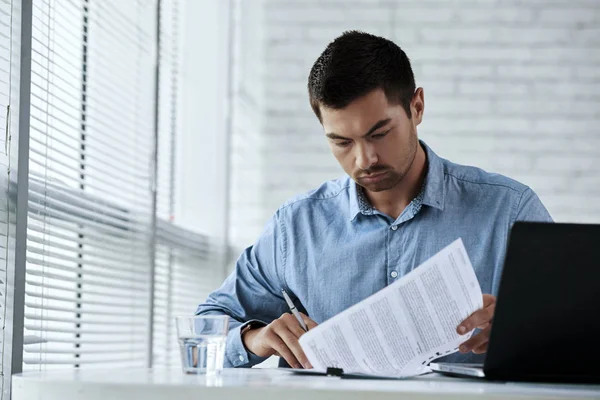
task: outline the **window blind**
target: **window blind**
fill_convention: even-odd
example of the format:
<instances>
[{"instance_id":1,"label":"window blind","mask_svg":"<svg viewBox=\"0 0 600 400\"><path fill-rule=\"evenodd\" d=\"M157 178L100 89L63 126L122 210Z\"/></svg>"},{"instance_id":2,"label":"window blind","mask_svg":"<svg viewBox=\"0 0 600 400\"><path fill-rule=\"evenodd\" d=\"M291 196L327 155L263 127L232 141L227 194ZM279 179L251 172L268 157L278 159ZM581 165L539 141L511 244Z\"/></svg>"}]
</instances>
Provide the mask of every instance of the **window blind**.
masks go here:
<instances>
[{"instance_id":1,"label":"window blind","mask_svg":"<svg viewBox=\"0 0 600 400\"><path fill-rule=\"evenodd\" d=\"M180 68L184 55L181 35L185 0L135 1L101 0L33 0L29 185L23 364L23 370L79 367L94 365L122 367L133 366L178 364L179 360L173 317L182 314L193 314L197 306L222 280L221 256L224 248L186 223L186 229L177 220L175 213L177 202L175 161L177 139L182 130L180 118Z\"/></svg>"},{"instance_id":2,"label":"window blind","mask_svg":"<svg viewBox=\"0 0 600 400\"><path fill-rule=\"evenodd\" d=\"M181 40L180 33L182 29L179 25L182 21L183 5L177 0L160 0L159 5L159 30L158 35L159 69L158 105L157 193L156 211L157 217L157 230L165 232L169 228L174 226L175 210L175 182L174 184L176 142L177 134L180 127L178 115L179 105L179 76L181 60ZM164 238L169 235L157 235L155 255L154 308L153 331L153 365L168 365L174 353L176 338L171 321L174 317L171 300L174 294L172 277L175 258L175 248Z\"/></svg>"},{"instance_id":3,"label":"window blind","mask_svg":"<svg viewBox=\"0 0 600 400\"><path fill-rule=\"evenodd\" d=\"M223 278L219 255L223 250L223 246L196 231L199 227L186 221L186 227L182 226L176 214L178 204L176 170L177 138L181 137L184 128L181 117L182 105L181 85L182 77L181 72L185 54L182 50L186 44L182 34L185 28L186 2L181 0L160 0L159 20L159 54L158 133L157 226L157 234L155 260L153 346L153 365L179 366L180 360L174 321L176 315L192 315L201 301L222 282ZM196 40L192 37L186 45L197 46ZM198 164L194 168L202 169ZM190 225L196 229L191 231Z\"/></svg>"},{"instance_id":4,"label":"window blind","mask_svg":"<svg viewBox=\"0 0 600 400\"><path fill-rule=\"evenodd\" d=\"M154 134L154 101L156 46L156 1L80 0L33 0L29 197L24 335L34 339L24 346L24 370L93 364L111 366L146 365L151 272L152 201Z\"/></svg>"},{"instance_id":5,"label":"window blind","mask_svg":"<svg viewBox=\"0 0 600 400\"><path fill-rule=\"evenodd\" d=\"M5 379L10 379L10 365L5 372L4 357L5 350L10 352L10 343L5 343L6 315L6 302L8 274L9 266L7 262L8 258L8 246L9 184L9 173L8 136L10 132L10 117L12 50L13 41L12 34L12 9L11 2L2 0L0 4L0 328L0 398L4 398Z\"/></svg>"},{"instance_id":6,"label":"window blind","mask_svg":"<svg viewBox=\"0 0 600 400\"><path fill-rule=\"evenodd\" d=\"M185 229L179 228L172 223L159 220L155 288L154 337L154 366L180 366L179 352L174 321L174 317L180 315L193 315L199 303L203 301L209 293L217 287L222 282L222 267L218 262L219 246L205 236Z\"/></svg>"}]
</instances>

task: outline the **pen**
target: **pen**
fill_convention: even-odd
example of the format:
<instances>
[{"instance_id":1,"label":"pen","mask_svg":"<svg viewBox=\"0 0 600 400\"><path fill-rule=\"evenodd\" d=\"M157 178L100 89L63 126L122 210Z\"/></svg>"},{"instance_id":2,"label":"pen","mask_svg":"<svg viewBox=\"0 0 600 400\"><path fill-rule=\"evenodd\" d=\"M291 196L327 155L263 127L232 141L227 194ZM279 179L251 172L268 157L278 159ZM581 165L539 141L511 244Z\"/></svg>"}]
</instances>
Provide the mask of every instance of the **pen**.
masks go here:
<instances>
[{"instance_id":1,"label":"pen","mask_svg":"<svg viewBox=\"0 0 600 400\"><path fill-rule=\"evenodd\" d=\"M295 316L303 330L306 332L309 330L299 313L291 299L284 289L282 289L282 293L284 298L292 313Z\"/></svg>"}]
</instances>

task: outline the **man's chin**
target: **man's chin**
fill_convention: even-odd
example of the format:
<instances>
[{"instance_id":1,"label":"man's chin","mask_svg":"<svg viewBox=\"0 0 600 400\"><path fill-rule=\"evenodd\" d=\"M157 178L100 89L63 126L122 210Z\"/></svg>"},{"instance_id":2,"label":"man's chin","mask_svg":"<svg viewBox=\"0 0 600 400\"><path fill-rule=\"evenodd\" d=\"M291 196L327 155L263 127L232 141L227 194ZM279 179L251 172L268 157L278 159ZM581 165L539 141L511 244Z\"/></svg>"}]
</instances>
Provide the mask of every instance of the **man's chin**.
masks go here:
<instances>
[{"instance_id":1,"label":"man's chin","mask_svg":"<svg viewBox=\"0 0 600 400\"><path fill-rule=\"evenodd\" d=\"M371 185L370 187L366 187L365 189L370 192L381 192L386 191L391 189L391 187L387 186L383 187L379 185Z\"/></svg>"},{"instance_id":2,"label":"man's chin","mask_svg":"<svg viewBox=\"0 0 600 400\"><path fill-rule=\"evenodd\" d=\"M386 191L392 189L395 185L390 182L382 181L381 182L371 183L373 184L368 184L358 183L362 188L370 192L381 192Z\"/></svg>"}]
</instances>

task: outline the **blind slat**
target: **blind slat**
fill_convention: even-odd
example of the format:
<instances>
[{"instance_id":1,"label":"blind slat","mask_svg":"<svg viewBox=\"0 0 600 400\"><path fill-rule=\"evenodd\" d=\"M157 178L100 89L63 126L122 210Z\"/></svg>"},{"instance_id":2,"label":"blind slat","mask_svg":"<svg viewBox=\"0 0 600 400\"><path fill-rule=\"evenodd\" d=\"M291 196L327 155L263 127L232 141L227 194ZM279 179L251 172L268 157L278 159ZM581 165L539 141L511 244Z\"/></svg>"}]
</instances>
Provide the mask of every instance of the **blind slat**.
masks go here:
<instances>
[{"instance_id":1,"label":"blind slat","mask_svg":"<svg viewBox=\"0 0 600 400\"><path fill-rule=\"evenodd\" d=\"M51 233L47 231L41 232L45 235L44 239L34 236L29 236L26 240L52 248L77 252L83 255L101 258L112 262L123 263L124 257L119 253L124 253L127 255L131 255L131 257L127 258L127 264L137 266L147 264L143 262L136 261L137 257L134 257L134 255L127 243L121 243L122 247L120 248L103 246L102 243L96 243L92 244L89 240L85 242L78 238L77 239L69 238L66 235L61 238L68 240L77 241L71 246L66 245L54 241L48 238L57 237L61 237L55 233ZM100 249L105 251L96 251ZM46 228L45 226L42 230Z\"/></svg>"},{"instance_id":2,"label":"blind slat","mask_svg":"<svg viewBox=\"0 0 600 400\"><path fill-rule=\"evenodd\" d=\"M32 177L30 186L32 192L37 196L45 196L53 201L62 203L73 204L78 207L90 211L94 211L105 216L121 221L128 221L141 224L139 214L133 213L129 210L116 204L98 199L93 197L83 190L61 186L48 182L44 182Z\"/></svg>"},{"instance_id":3,"label":"blind slat","mask_svg":"<svg viewBox=\"0 0 600 400\"><path fill-rule=\"evenodd\" d=\"M52 139L71 147L75 144L80 146L85 145L86 149L90 147L96 152L104 155L107 147L113 152L109 154L126 165L140 167L123 158L128 154L122 154L124 146L131 146L131 143L124 143L121 127L127 128L124 124L120 124L119 128L112 127L109 134L100 138L94 137L87 137L87 140L82 139L81 135L89 133L81 129L81 113L83 112L67 102L68 97L51 92L49 92L32 82L32 86L39 88L41 92L51 99L56 101L50 108L53 110L60 110L61 116L54 114L48 114L51 118L71 128L72 132L78 134L75 136L67 135L63 135L65 139L72 143L63 142L57 138ZM86 126L87 129L95 129L101 125L109 126L99 112L99 119L89 112L90 106L85 115L87 121ZM149 155L151 151L149 146L143 143L135 143L137 152L141 153L145 150ZM44 100L40 94L32 92L32 97L40 103ZM33 102L32 107L36 110L42 113L48 112ZM65 108L76 114L70 115L65 112ZM34 118L40 122L47 123L34 115ZM79 152L85 151L80 148L75 149ZM48 124L49 127L53 127L53 124ZM56 103L61 103L59 108ZM69 117L72 121L66 121ZM39 132L46 133L38 129Z\"/></svg>"},{"instance_id":4,"label":"blind slat","mask_svg":"<svg viewBox=\"0 0 600 400\"><path fill-rule=\"evenodd\" d=\"M104 32L108 33L114 36L117 41L122 41L122 37L128 37L131 42L136 41L145 42L150 42L154 40L153 32L144 30L135 22L137 22L135 18L129 19L115 7L105 8L103 3L98 3L97 21L101 21L106 24ZM124 27L135 27L129 36L124 30L123 32ZM116 23L117 19L121 19L121 23ZM92 17L94 14L94 9L92 9ZM137 17L138 15L133 16Z\"/></svg>"},{"instance_id":5,"label":"blind slat","mask_svg":"<svg viewBox=\"0 0 600 400\"><path fill-rule=\"evenodd\" d=\"M42 239L31 235L27 240L51 248L60 249L94 257L113 262L122 263L125 259L128 265L137 266L147 266L147 263L132 256L133 255L130 248L123 244L123 248L119 249L111 248L103 248L107 251L102 252L91 250L81 242L79 238L75 240L82 244L82 247L64 245L48 239ZM48 234L47 236L51 237L57 235ZM142 269L136 268L141 271L148 269L146 268ZM99 248L97 245L93 245L95 249ZM72 238L68 240L74 240Z\"/></svg>"},{"instance_id":6,"label":"blind slat","mask_svg":"<svg viewBox=\"0 0 600 400\"><path fill-rule=\"evenodd\" d=\"M134 140L131 135L127 135L127 130L119 130L121 124L130 129L139 127L143 130L148 130L152 129L152 123L148 121L141 121L138 125L134 125L135 121L130 121L131 115L135 115L138 110L131 108L130 104L123 100L129 97L122 92L123 97L116 99L114 105L106 101L103 95L108 95L111 88L107 88L103 86L91 86L95 88L95 92L91 94L92 108L101 107L105 112L99 111L100 115L96 118L92 116L93 120L100 126L107 128L106 134L111 135L111 132L118 131L126 134L120 138L125 141L125 139ZM32 74L33 78L40 77L45 80L44 74L50 74L56 82L52 84L48 84L45 88L37 84L34 86L48 92L49 88L60 90L64 93L68 93L62 87L70 88L75 91L81 91L81 76L72 74L66 70L65 74L71 75L69 81L59 74L51 73L48 70L48 66L43 65L40 61L46 59L49 63L49 59L42 54L36 53L37 58L32 58ZM100 116L119 118L120 125L112 126L105 122ZM56 66L55 69L61 70L60 66ZM110 75L104 78L110 79ZM120 92L116 88L115 92Z\"/></svg>"},{"instance_id":7,"label":"blind slat","mask_svg":"<svg viewBox=\"0 0 600 400\"><path fill-rule=\"evenodd\" d=\"M68 303L78 303L78 299L74 298L70 298L62 296L52 295L40 295L36 293L32 293L26 289L26 295L34 298L38 298L48 300L53 300ZM85 300L85 304L91 305L95 305L107 307L114 307L121 308L125 305L130 305L130 303L113 303L105 301L89 300ZM141 304L139 307L143 308Z\"/></svg>"},{"instance_id":8,"label":"blind slat","mask_svg":"<svg viewBox=\"0 0 600 400\"><path fill-rule=\"evenodd\" d=\"M123 231L132 231L139 230L140 226L144 226L143 222L137 219L135 215L124 215L120 218L117 216L109 215L104 211L111 209L96 202L90 201L85 197L76 198L65 192L61 193L54 193L54 197L47 192L37 192L35 189L30 192L29 204L36 204L46 210L57 210L66 211L78 216L95 222L104 226L108 226ZM62 195L64 199L59 199L57 195Z\"/></svg>"},{"instance_id":9,"label":"blind slat","mask_svg":"<svg viewBox=\"0 0 600 400\"><path fill-rule=\"evenodd\" d=\"M49 324L43 327L27 321L24 325L26 329L36 332L50 332L59 333L88 334L114 335L134 333L136 330L139 334L145 332L145 325L138 326L132 325L126 329L90 329L82 327L80 328L74 327L70 328L54 326Z\"/></svg>"},{"instance_id":10,"label":"blind slat","mask_svg":"<svg viewBox=\"0 0 600 400\"><path fill-rule=\"evenodd\" d=\"M112 236L133 238L136 232L140 233L143 224L133 222L129 224L120 223L111 221L103 215L88 211L79 207L60 202L50 198L43 199L43 201L54 203L55 207L50 207L46 204L37 203L34 198L29 200L28 204L31 209L38 211L47 215L56 217L65 216L64 220L85 224L88 226L93 226L106 232L107 235L113 232ZM33 192L31 194L33 198L39 194ZM136 237L141 237L141 234Z\"/></svg>"},{"instance_id":11,"label":"blind slat","mask_svg":"<svg viewBox=\"0 0 600 400\"><path fill-rule=\"evenodd\" d=\"M71 281L65 281L68 283L80 283L83 287L68 287L55 284L51 282L51 279L47 279L42 283L29 278L27 281L28 286L27 294L33 297L43 298L36 292L33 287L41 287L54 290L81 296L82 297L73 297L59 296L53 300L68 302L76 302L83 299L86 304L95 305L104 305L117 307L121 307L125 304L130 304L130 302L113 301L116 299L124 299L131 300L132 295L131 291L124 288L111 287L110 298L111 301L105 301L91 300L94 302L89 304L89 299L84 299L82 295L101 296L106 296L106 290L102 289L103 285L98 285L94 282L89 282L84 277L75 282ZM43 274L29 274L36 277L47 277ZM96 285L101 289L93 289Z\"/></svg>"},{"instance_id":12,"label":"blind slat","mask_svg":"<svg viewBox=\"0 0 600 400\"><path fill-rule=\"evenodd\" d=\"M55 162L59 165L68 167L63 169L46 164L47 160L39 159L41 155L37 154L30 154L30 167L32 162L37 167L41 167L45 169L49 176L59 177L64 181L70 181L78 185L83 185L90 191L96 191L100 192L105 191L110 181L101 179L94 177L91 182L87 178L82 178L79 174L75 175L72 172L69 176L66 171L70 169L74 172L71 166L60 161ZM123 183L115 182L112 186L113 191L111 196L115 202L120 200L128 204L137 204L140 206L149 206L150 202L145 199L140 197L134 193L130 193L130 187ZM98 185L99 182L104 182L106 185Z\"/></svg>"},{"instance_id":13,"label":"blind slat","mask_svg":"<svg viewBox=\"0 0 600 400\"><path fill-rule=\"evenodd\" d=\"M128 240L121 237L115 237L96 233L88 229L83 228L79 225L75 225L67 223L61 223L61 221L54 219L44 221L44 216L30 215L29 218L44 225L39 226L32 224L27 229L44 235L48 238L56 238L68 240L76 240L73 238L56 232L53 228L60 227L71 230L73 234L82 235L83 239L77 237L77 241L85 247L105 250L117 254L121 254L126 246L128 255L141 257L148 256L148 250L144 243L140 243L132 239Z\"/></svg>"},{"instance_id":14,"label":"blind slat","mask_svg":"<svg viewBox=\"0 0 600 400\"><path fill-rule=\"evenodd\" d=\"M63 56L65 53L70 59L82 60L81 48L77 47L78 42L73 42L74 37L70 37L63 34L70 32L66 29L53 29L48 27L35 12L32 16L34 23L32 27L35 33L32 38L32 47L36 46L34 52L40 56L44 60L50 60L49 54L56 55L69 66L76 70L80 68L80 64L73 63ZM49 37L47 31L50 30L54 39L60 39L53 42L53 48L48 47ZM67 46L67 44L72 44L72 46Z\"/></svg>"},{"instance_id":15,"label":"blind slat","mask_svg":"<svg viewBox=\"0 0 600 400\"><path fill-rule=\"evenodd\" d=\"M110 358L95 360L86 360L78 358L71 360L63 360L44 357L44 358L37 359L29 357L24 357L24 363L30 365L43 365L47 364L58 365L72 365L110 363L115 363L142 362L146 359L142 356L136 357L114 358Z\"/></svg>"},{"instance_id":16,"label":"blind slat","mask_svg":"<svg viewBox=\"0 0 600 400\"><path fill-rule=\"evenodd\" d=\"M91 41L91 52L95 49L101 50L104 54L109 53L120 56L112 58L113 64L103 64L101 59L94 61L103 66L117 66L123 69L130 67L130 66L121 62L122 59L131 58L132 51L138 50L138 48L133 46L129 47L123 47L122 44L127 42L120 40L113 42L109 42L105 40L93 40L100 36L100 31L96 36L92 36ZM54 27L55 29L50 28L43 20L41 17L34 14L34 16L37 20L45 29L53 31L57 38L62 40L55 40L51 43L56 47L66 51L66 49L59 44L70 41L81 40L81 38L76 36L74 31L72 37L61 35L56 35L56 32L62 32L66 29L56 29L59 28L65 28L63 27ZM41 36L48 39L44 32L40 30ZM40 9L42 16L47 16L49 15ZM139 69L128 72L140 73ZM83 14L80 14L79 21L83 20ZM59 15L65 17L65 14L57 13ZM84 24L85 26L89 27L89 24ZM112 80L116 79L112 76Z\"/></svg>"},{"instance_id":17,"label":"blind slat","mask_svg":"<svg viewBox=\"0 0 600 400\"><path fill-rule=\"evenodd\" d=\"M132 113L137 111L131 108L126 100L130 97L125 93L121 93L122 97L113 104L106 104L103 96L104 92L113 91L113 88L92 85L86 108L86 126L96 129L103 129L108 136L118 142L124 142L133 141L129 145L135 144L135 138L126 133L133 131L151 131L152 125L148 122L137 123L137 121L132 119ZM40 67L32 72L32 88L33 100L32 105L37 106L37 102L50 107L54 103L46 104L48 100L43 97L44 95L68 104L74 100L73 95L62 88L62 86L69 87L76 92L77 88L73 82L66 81L63 77L57 76L56 80L60 81L61 87L55 84L44 87L36 82L42 78L45 71ZM148 146L144 143L140 143L141 149ZM73 105L67 106L73 113ZM115 133L122 133L121 137ZM78 113L83 112L78 108ZM72 118L76 118L73 114Z\"/></svg>"},{"instance_id":18,"label":"blind slat","mask_svg":"<svg viewBox=\"0 0 600 400\"><path fill-rule=\"evenodd\" d=\"M44 206L34 202L29 202L29 206L32 210L67 221L80 224L97 229L97 231L105 233L107 236L120 237L124 239L131 239L135 235L140 238L147 236L147 233L136 230L137 231L129 230L125 231L96 221L72 215L55 209L44 207Z\"/></svg>"},{"instance_id":19,"label":"blind slat","mask_svg":"<svg viewBox=\"0 0 600 400\"><path fill-rule=\"evenodd\" d=\"M111 288L124 288L129 290L142 292L147 289L145 285L140 286L140 282L143 276L137 276L138 280L122 283L121 279L128 278L121 275L106 273L107 272L88 271L83 268L71 267L65 266L50 262L45 262L42 260L37 260L31 257L27 257L27 262L43 267L48 267L59 271L70 272L76 275L80 274L85 278L70 277L49 272L36 271L32 269L28 273L33 276L47 277L68 282L82 283L86 282L90 285ZM93 278L103 278L108 280L113 279L110 283L94 281Z\"/></svg>"},{"instance_id":20,"label":"blind slat","mask_svg":"<svg viewBox=\"0 0 600 400\"><path fill-rule=\"evenodd\" d=\"M109 339L105 338L99 339L84 339L76 337L71 337L65 338L65 336L61 334L49 333L44 333L44 338L48 342L42 344L49 347L56 344L58 346L67 344L78 345L83 345L87 344L97 346L106 346L130 344L132 343L129 340L117 339ZM40 344L32 344L28 346L40 346ZM141 335L140 339L143 339L147 336Z\"/></svg>"},{"instance_id":21,"label":"blind slat","mask_svg":"<svg viewBox=\"0 0 600 400\"><path fill-rule=\"evenodd\" d=\"M42 305L36 304L32 302L26 302L25 305L31 309L48 310L64 312L81 313L92 315L110 316L119 317L130 317L134 319L144 319L148 317L144 315L139 315L130 310L125 310L121 309L117 311L88 310L83 309L74 307L64 307L48 305Z\"/></svg>"},{"instance_id":22,"label":"blind slat","mask_svg":"<svg viewBox=\"0 0 600 400\"><path fill-rule=\"evenodd\" d=\"M69 158L69 155L55 148L50 150L58 155L54 156L49 156L34 146L30 146L30 150L34 155L36 154L48 161L54 162L72 170L75 174L80 175L82 171L79 165L75 167L57 157ZM98 171L90 171L89 169L85 171L85 176L92 182L95 180L105 184L109 187L112 179L118 179L119 174L109 173L105 171L100 172ZM135 191L141 194L148 192L149 187L145 187L139 184L139 180L137 183L133 177L128 179L123 179L121 182L129 186L129 192ZM45 165L42 162L41 165Z\"/></svg>"},{"instance_id":23,"label":"blind slat","mask_svg":"<svg viewBox=\"0 0 600 400\"><path fill-rule=\"evenodd\" d=\"M57 349L47 348L46 344L42 346L37 345L44 348L42 349L37 349L25 346L25 352L31 354L63 354L67 355L72 354L72 355L79 354L101 354L122 353L128 351L142 352L145 350L145 346L136 345L127 347L125 346L111 348L95 349L94 348L88 349L84 348L62 349Z\"/></svg>"},{"instance_id":24,"label":"blind slat","mask_svg":"<svg viewBox=\"0 0 600 400\"><path fill-rule=\"evenodd\" d=\"M53 3L52 6L47 1L39 0L34 3L36 9L42 11L46 11L38 4L40 3L44 5L48 10L52 9L54 13L58 10L63 10L66 12L71 11L70 16L71 18L75 17L79 17L81 21L82 11L81 4L77 4L70 0L65 1L61 1L59 4ZM50 18L51 17L49 13L46 13L46 17Z\"/></svg>"},{"instance_id":25,"label":"blind slat","mask_svg":"<svg viewBox=\"0 0 600 400\"><path fill-rule=\"evenodd\" d=\"M50 322L71 323L85 325L95 325L108 326L107 322L104 320L95 320L88 317L77 318L71 317L50 317L46 315L33 313L25 313L25 317L30 321ZM135 321L135 317L130 320L120 321L116 320L110 322L110 326L129 326L133 323L140 323L139 321ZM83 310L81 312L82 316L90 315ZM144 325L144 319L142 319L141 325Z\"/></svg>"},{"instance_id":26,"label":"blind slat","mask_svg":"<svg viewBox=\"0 0 600 400\"><path fill-rule=\"evenodd\" d=\"M103 162L103 167L115 171L122 171L125 169L131 169L143 167L146 168L148 167L142 163L137 163L135 161L124 161L115 156L114 159L119 162L119 165L115 164L112 162L104 162L107 159L113 159L110 153L107 153L94 146L92 141L89 140L85 141L79 140L78 143L70 143L66 140L54 137L53 135L48 136L52 142L52 147L56 143L58 143L65 147L67 151L73 152L75 154L79 157L83 156L89 159ZM131 175L136 179L149 179L150 175L149 169L148 172L144 174L135 173ZM40 145L47 145L44 142L35 136L30 137ZM80 173L85 174L86 170L80 169ZM48 124L49 127L54 127L53 124ZM85 151L80 147L86 146ZM87 146L91 143L91 147Z\"/></svg>"},{"instance_id":27,"label":"blind slat","mask_svg":"<svg viewBox=\"0 0 600 400\"><path fill-rule=\"evenodd\" d=\"M53 36L57 36L61 41L54 40L50 48L49 38L44 32L40 32L40 38L35 37L32 43L34 55L40 58L39 63L41 68L47 67L40 63L52 64L52 74L67 66L76 71L81 70L81 66L85 65L87 71L92 71L93 76L97 76L102 87L115 89L118 94L132 98L143 89L138 82L127 81L128 77L139 76L140 66L132 56L131 51L139 50L136 48L128 49L119 54L122 49L117 43L113 44L98 39L97 35L92 36L88 52L93 63L79 63L82 58L61 44L70 42L68 38L57 33L65 30L51 30ZM111 53L110 62L95 55L101 55ZM106 72L114 71L119 70L120 75L112 75ZM68 73L74 80L82 77ZM65 52L71 59L64 57ZM134 89L128 93L126 89Z\"/></svg>"},{"instance_id":28,"label":"blind slat","mask_svg":"<svg viewBox=\"0 0 600 400\"><path fill-rule=\"evenodd\" d=\"M81 264L92 267L99 267L108 271L114 271L123 273L123 275L116 275L118 279L127 277L128 278L133 278L136 276L147 274L148 269L143 267L143 263L141 268L137 267L133 269L133 264L127 263L128 260L124 258L120 261L120 265L116 265L105 262L94 261L84 258L80 258L76 256L68 256L60 252L57 252L41 248L37 248L30 246L27 249L27 253L36 256L41 256L43 261L47 256L56 259L61 259L61 261L70 261L74 263ZM131 274L133 276L125 275L127 274Z\"/></svg>"},{"instance_id":29,"label":"blind slat","mask_svg":"<svg viewBox=\"0 0 600 400\"><path fill-rule=\"evenodd\" d=\"M178 245L172 245L174 239L169 241L168 243L163 243L162 244L163 240L159 239L161 241L160 246L168 246L172 249L169 251L161 250L157 250L157 257L163 257L167 258L170 256L175 257L185 251L186 256L192 258L196 258L200 264L200 262L204 262L207 258L209 253L212 251L208 245L200 243L196 245L191 244L181 243Z\"/></svg>"}]
</instances>

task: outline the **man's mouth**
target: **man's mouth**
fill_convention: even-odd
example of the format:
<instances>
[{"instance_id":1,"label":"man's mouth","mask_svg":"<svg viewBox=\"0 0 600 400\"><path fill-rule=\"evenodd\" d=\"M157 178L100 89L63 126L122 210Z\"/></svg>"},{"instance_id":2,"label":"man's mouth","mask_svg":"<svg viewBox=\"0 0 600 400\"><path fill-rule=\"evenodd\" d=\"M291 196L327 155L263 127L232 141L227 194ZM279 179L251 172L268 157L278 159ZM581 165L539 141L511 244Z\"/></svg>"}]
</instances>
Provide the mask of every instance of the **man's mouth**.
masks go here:
<instances>
[{"instance_id":1,"label":"man's mouth","mask_svg":"<svg viewBox=\"0 0 600 400\"><path fill-rule=\"evenodd\" d=\"M377 182L381 180L386 176L388 171L382 171L380 172L379 172L363 176L358 178L359 181L367 183L373 183Z\"/></svg>"}]
</instances>

